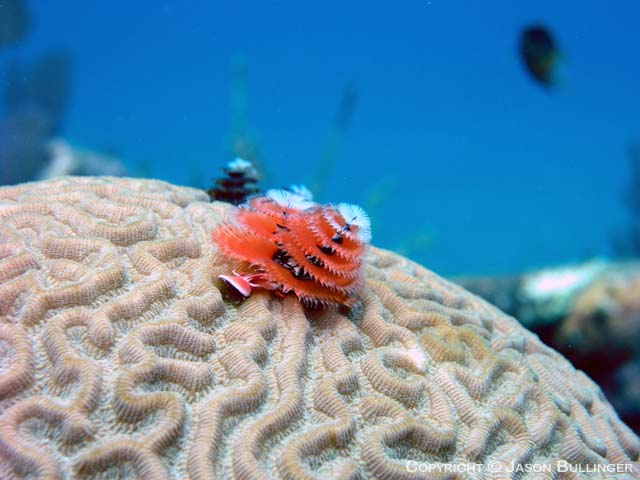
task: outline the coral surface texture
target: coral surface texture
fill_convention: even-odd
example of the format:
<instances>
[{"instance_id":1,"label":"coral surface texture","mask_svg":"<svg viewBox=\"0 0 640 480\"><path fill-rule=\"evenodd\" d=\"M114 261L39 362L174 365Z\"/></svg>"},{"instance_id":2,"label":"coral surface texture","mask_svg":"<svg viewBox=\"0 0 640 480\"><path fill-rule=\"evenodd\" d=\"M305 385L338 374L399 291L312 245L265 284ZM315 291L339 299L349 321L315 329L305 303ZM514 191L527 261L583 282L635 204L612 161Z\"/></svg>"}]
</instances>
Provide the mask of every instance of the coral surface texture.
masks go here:
<instances>
[{"instance_id":1,"label":"coral surface texture","mask_svg":"<svg viewBox=\"0 0 640 480\"><path fill-rule=\"evenodd\" d=\"M281 298L259 290L243 303L228 297L218 277L235 267L209 240L213 227L230 216L231 205L209 202L206 193L151 180L70 177L0 189L0 479L63 479L336 479L519 478L640 478L637 468L640 444L591 380L508 316L473 295L400 256L371 247L367 255L363 297L351 311L305 310L294 297ZM557 470L560 461L576 466L629 465L626 473L604 474L583 471L507 472L509 464L550 465ZM434 465L490 464L505 463L505 472L435 470Z\"/></svg>"}]
</instances>

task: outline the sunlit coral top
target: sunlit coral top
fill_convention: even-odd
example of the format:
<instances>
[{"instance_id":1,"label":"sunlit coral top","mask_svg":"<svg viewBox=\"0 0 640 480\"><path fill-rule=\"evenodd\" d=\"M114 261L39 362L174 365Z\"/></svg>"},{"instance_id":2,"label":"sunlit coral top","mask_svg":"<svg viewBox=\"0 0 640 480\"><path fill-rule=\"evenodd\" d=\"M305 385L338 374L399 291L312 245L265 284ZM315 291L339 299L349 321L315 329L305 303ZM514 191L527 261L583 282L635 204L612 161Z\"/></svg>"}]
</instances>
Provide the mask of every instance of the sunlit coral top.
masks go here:
<instances>
[{"instance_id":1,"label":"sunlit coral top","mask_svg":"<svg viewBox=\"0 0 640 480\"><path fill-rule=\"evenodd\" d=\"M246 263L249 271L220 276L247 297L251 292L251 287L265 288L282 294L293 293L307 305L354 305L362 282L363 259L366 246L370 240L370 223L367 215L360 207L343 203L336 205L316 205L302 196L283 190L270 190L266 196L252 198L237 210L233 223L220 224L212 233L212 239L224 254Z\"/></svg>"}]
</instances>

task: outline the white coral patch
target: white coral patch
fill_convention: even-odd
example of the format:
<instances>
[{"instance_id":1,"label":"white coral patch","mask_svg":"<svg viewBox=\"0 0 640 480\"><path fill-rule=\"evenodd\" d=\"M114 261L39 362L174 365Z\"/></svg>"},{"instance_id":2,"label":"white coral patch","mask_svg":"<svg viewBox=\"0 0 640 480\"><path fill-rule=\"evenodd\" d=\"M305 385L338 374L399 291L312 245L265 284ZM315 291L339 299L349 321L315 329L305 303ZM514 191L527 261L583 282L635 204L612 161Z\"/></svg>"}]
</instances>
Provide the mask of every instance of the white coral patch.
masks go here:
<instances>
[{"instance_id":1,"label":"white coral patch","mask_svg":"<svg viewBox=\"0 0 640 480\"><path fill-rule=\"evenodd\" d=\"M271 189L266 192L266 196L278 204L283 207L301 210L305 210L313 207L315 203L307 200L302 196L286 190L280 189Z\"/></svg>"},{"instance_id":2,"label":"white coral patch","mask_svg":"<svg viewBox=\"0 0 640 480\"><path fill-rule=\"evenodd\" d=\"M367 213L359 206L345 203L341 203L337 205L337 210L347 223L351 226L357 227L355 233L358 239L363 243L369 243L371 240L371 228L370 219Z\"/></svg>"},{"instance_id":3,"label":"white coral patch","mask_svg":"<svg viewBox=\"0 0 640 480\"><path fill-rule=\"evenodd\" d=\"M405 354L412 362L419 371L425 371L427 363L427 358L424 352L420 349L415 347L407 350Z\"/></svg>"},{"instance_id":4,"label":"white coral patch","mask_svg":"<svg viewBox=\"0 0 640 480\"><path fill-rule=\"evenodd\" d=\"M522 296L532 301L537 311L536 317L542 319L550 319L566 315L578 294L604 270L606 263L596 260L582 265L575 265L546 269L526 275L522 287Z\"/></svg>"},{"instance_id":5,"label":"white coral patch","mask_svg":"<svg viewBox=\"0 0 640 480\"><path fill-rule=\"evenodd\" d=\"M598 274L603 270L603 262L594 261L586 264L581 265L569 266L543 270L531 275L527 281L524 287L528 296L535 298L545 298L564 293L572 293L582 288L586 285Z\"/></svg>"}]
</instances>

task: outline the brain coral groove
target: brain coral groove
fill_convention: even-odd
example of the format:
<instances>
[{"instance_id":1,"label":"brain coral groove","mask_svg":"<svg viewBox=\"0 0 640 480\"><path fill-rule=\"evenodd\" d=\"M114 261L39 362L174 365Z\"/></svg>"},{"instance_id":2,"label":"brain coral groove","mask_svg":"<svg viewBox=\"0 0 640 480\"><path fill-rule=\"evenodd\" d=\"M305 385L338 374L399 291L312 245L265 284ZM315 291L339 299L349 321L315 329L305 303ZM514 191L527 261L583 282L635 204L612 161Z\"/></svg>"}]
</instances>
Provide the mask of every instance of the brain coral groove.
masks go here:
<instances>
[{"instance_id":1,"label":"brain coral groove","mask_svg":"<svg viewBox=\"0 0 640 480\"><path fill-rule=\"evenodd\" d=\"M367 255L364 292L360 303L348 314L305 310L292 296L281 300L263 291L238 304L223 296L218 276L236 267L209 241L212 228L230 217L230 205L209 202L206 193L150 180L70 177L0 189L0 479L138 478L143 479L349 479L516 478L520 479L595 478L592 473L429 473L407 470L407 461L434 463L516 462L553 464L562 459L574 464L632 464L635 470L614 478L639 478L640 441L619 419L597 386L515 321L474 296L402 257L372 247Z\"/></svg>"}]
</instances>

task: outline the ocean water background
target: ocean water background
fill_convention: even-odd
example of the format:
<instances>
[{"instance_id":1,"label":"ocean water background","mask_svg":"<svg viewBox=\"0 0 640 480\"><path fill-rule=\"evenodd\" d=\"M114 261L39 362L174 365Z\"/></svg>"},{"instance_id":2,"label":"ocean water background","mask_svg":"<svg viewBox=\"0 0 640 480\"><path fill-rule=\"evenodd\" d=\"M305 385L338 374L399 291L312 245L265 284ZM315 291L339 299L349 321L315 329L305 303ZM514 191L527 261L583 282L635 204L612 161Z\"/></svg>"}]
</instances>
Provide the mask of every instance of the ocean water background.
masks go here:
<instances>
[{"instance_id":1,"label":"ocean water background","mask_svg":"<svg viewBox=\"0 0 640 480\"><path fill-rule=\"evenodd\" d=\"M354 84L358 102L349 128L343 138L321 202L358 202L372 209L374 245L400 250L442 275L512 272L611 254L610 234L626 225L626 214L621 197L629 178L627 147L640 139L640 4L635 1L602 1L498 0L491 2L429 0L397 2L189 1L125 1L31 0L32 30L23 43L0 51L0 76L12 60L28 62L50 49L67 49L73 59L72 101L65 116L63 136L78 146L116 151L132 173L205 188L230 158L232 65L242 58L248 73L247 127L259 146L267 187L311 182L319 165L344 87ZM517 53L520 29L534 22L546 23L557 39L563 54L560 85L550 92L539 86L525 72Z\"/></svg>"}]
</instances>

